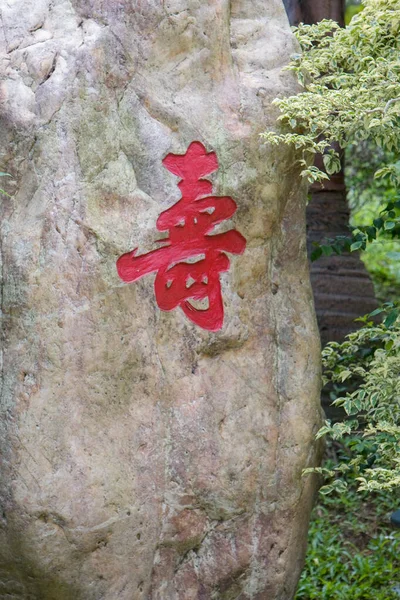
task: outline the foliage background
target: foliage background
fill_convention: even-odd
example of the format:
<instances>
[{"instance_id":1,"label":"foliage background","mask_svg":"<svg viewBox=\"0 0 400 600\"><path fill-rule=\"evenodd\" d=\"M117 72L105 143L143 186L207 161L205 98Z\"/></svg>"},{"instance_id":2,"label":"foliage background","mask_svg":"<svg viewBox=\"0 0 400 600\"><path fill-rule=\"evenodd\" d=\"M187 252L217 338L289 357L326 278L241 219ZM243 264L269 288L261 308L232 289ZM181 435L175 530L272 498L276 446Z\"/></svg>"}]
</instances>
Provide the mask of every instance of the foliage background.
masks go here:
<instances>
[{"instance_id":1,"label":"foliage background","mask_svg":"<svg viewBox=\"0 0 400 600\"><path fill-rule=\"evenodd\" d=\"M327 423L320 435L329 435L327 460L320 473L325 476L325 485L311 523L306 564L295 600L392 600L400 597L400 533L390 525L390 514L399 507L400 467L399 435L400 431L400 325L399 317L400 277L400 100L400 0L367 0L347 3L346 30L339 30L335 24L325 21L315 26L300 26L296 33L303 53L294 56L291 66L303 86L303 92L292 98L276 100L281 112L281 129L279 133L268 132L265 137L270 143L289 143L298 150L303 173L310 183L323 180L340 169L339 153L330 145L337 140L344 151L346 183L351 211L351 231L341 239L324 240L314 249L313 258L345 251L359 251L373 279L377 298L383 304L381 309L362 320L362 327L342 344L330 344L324 351L325 378L336 388L336 403L344 407L349 418L339 423ZM314 166L314 156L322 152L326 174Z\"/></svg>"}]
</instances>

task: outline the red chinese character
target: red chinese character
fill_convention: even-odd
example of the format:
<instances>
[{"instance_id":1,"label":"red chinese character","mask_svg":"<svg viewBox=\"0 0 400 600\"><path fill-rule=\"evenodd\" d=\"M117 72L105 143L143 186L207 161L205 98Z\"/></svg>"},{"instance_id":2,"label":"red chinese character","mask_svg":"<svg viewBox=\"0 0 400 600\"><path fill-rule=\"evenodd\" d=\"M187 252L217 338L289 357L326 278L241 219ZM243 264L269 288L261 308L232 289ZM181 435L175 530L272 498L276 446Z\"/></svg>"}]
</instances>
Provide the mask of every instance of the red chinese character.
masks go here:
<instances>
[{"instance_id":1,"label":"red chinese character","mask_svg":"<svg viewBox=\"0 0 400 600\"><path fill-rule=\"evenodd\" d=\"M169 231L169 237L158 241L166 245L145 254L136 256L137 249L121 256L117 262L118 273L123 281L130 283L149 273L157 271L155 282L155 292L157 303L161 310L170 311L179 306L190 320L202 328L212 331L217 331L222 327L224 315L220 281L220 273L229 269L229 260L225 253L243 254L247 240L236 230L213 235L208 235L217 224L231 217L237 209L236 203L229 197L206 196L212 192L212 183L202 178L218 169L218 161L215 152L207 153L205 147L199 142L192 142L184 155L168 154L163 161L164 166L171 172L182 179L178 184L182 197L175 205L161 213L156 224L158 231ZM208 308L197 308L190 302L208 299ZM184 262L195 258L201 258L196 262Z\"/></svg>"}]
</instances>

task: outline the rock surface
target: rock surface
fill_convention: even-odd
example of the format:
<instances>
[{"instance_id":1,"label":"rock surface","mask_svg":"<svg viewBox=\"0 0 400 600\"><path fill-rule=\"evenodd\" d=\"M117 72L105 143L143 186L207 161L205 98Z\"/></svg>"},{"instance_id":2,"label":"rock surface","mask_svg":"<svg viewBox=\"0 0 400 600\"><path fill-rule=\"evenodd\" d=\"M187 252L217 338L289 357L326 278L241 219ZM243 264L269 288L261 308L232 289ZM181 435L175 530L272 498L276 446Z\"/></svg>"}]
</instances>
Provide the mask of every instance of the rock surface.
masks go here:
<instances>
[{"instance_id":1,"label":"rock surface","mask_svg":"<svg viewBox=\"0 0 400 600\"><path fill-rule=\"evenodd\" d=\"M293 81L282 69L294 47L282 0L17 0L1 3L1 169L12 173L15 183L7 186L13 198L2 197L1 266L2 354L1 427L0 597L15 600L286 600L292 598L302 564L313 486L300 472L315 461L314 435L319 424L319 348L306 261L304 215L305 195L286 149L272 150L262 145L258 134L276 122L270 100L293 90ZM115 266L117 257L137 246L143 253L155 247L157 215L179 199L177 180L160 162L170 152L182 154L194 139L217 153L221 168L211 177L216 194L233 196L239 208L231 222L248 240L243 256L230 256L231 268L221 276L225 313L224 329L213 334L194 326L179 309L162 313L155 303L152 274L128 286L119 280Z\"/></svg>"}]
</instances>

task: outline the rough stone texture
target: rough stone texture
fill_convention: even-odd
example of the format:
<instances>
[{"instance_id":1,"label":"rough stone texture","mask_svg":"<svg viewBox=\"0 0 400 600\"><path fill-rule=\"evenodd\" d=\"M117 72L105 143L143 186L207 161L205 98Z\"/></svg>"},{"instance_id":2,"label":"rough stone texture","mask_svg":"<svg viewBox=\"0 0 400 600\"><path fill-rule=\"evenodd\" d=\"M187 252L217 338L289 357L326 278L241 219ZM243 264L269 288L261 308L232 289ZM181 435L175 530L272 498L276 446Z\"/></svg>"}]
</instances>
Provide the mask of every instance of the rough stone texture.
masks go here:
<instances>
[{"instance_id":1,"label":"rough stone texture","mask_svg":"<svg viewBox=\"0 0 400 600\"><path fill-rule=\"evenodd\" d=\"M15 600L288 600L292 598L303 559L313 483L301 477L301 470L315 461L314 435L319 423L319 347L305 254L304 195L287 151L264 148L258 134L275 123L270 99L293 90L292 80L280 71L294 47L281 0L12 0L1 2L1 70L1 168L14 174L13 199L3 198L1 243L3 335L1 457L0 597ZM138 245L142 252L154 248L156 216L178 199L177 179L160 164L167 152L182 153L194 139L217 152L221 168L213 177L216 193L233 196L239 207L233 222L249 242L245 255L231 258L231 270L221 276L226 313L223 331L211 334L192 325L179 310L163 314L155 304L152 275L128 286L117 278L115 258Z\"/></svg>"}]
</instances>

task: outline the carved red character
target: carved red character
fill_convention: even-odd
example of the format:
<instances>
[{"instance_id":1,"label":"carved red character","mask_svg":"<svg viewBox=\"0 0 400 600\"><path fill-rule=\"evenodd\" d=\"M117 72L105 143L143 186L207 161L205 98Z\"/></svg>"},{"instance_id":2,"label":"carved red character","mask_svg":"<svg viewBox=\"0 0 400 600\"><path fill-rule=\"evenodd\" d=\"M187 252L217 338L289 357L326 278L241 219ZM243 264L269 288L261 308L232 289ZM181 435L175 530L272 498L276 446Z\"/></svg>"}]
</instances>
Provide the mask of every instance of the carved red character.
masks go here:
<instances>
[{"instance_id":1,"label":"carved red character","mask_svg":"<svg viewBox=\"0 0 400 600\"><path fill-rule=\"evenodd\" d=\"M218 160L215 152L208 153L200 142L192 142L184 155L168 154L162 164L171 172L182 179L178 184L182 197L175 205L161 213L156 224L158 231L168 231L170 236L158 242L164 245L146 254L136 255L137 249L121 256L117 262L118 273L123 281L130 283L149 273L157 271L155 282L155 293L158 306L163 310L170 311L180 306L188 318L198 326L211 331L217 331L222 327L224 314L220 280L220 273L229 269L229 260L225 253L243 254L247 241L236 229L219 234L209 235L215 226L233 215L238 207L232 198L212 196L212 183L202 178L218 169ZM208 306L204 308L196 308L189 300L208 300ZM196 262L184 262L196 258L201 258Z\"/></svg>"}]
</instances>

